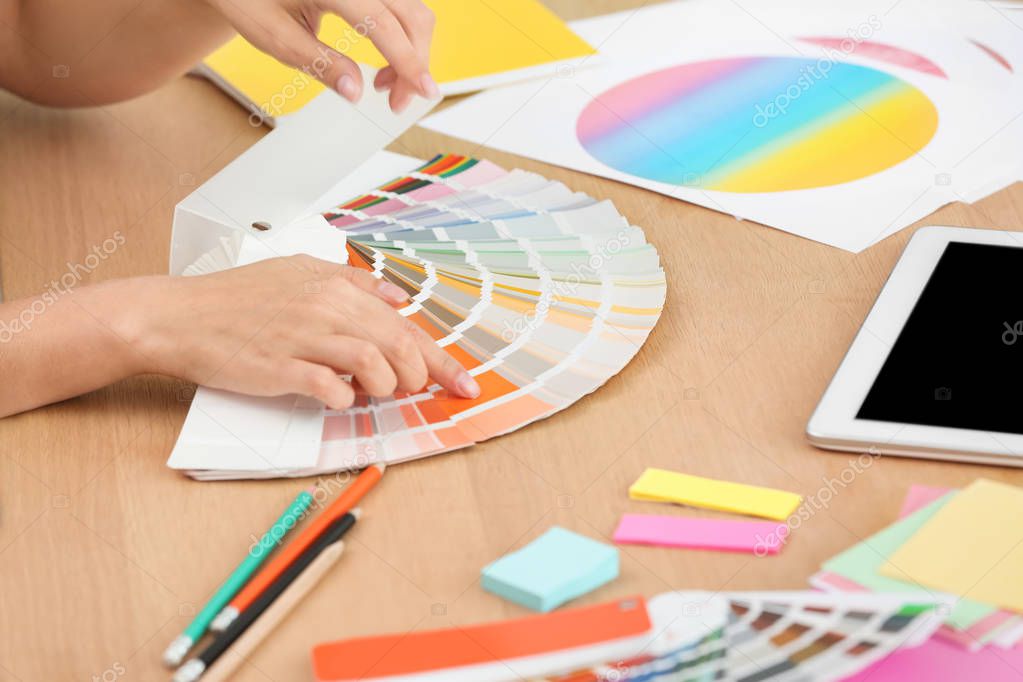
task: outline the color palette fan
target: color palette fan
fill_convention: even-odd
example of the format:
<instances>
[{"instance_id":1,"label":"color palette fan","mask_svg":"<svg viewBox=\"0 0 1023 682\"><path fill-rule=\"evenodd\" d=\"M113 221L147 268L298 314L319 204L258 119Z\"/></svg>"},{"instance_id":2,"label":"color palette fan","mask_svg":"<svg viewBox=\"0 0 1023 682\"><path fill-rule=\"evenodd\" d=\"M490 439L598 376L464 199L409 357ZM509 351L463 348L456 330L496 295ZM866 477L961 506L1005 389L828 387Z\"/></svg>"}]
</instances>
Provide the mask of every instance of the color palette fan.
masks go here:
<instances>
[{"instance_id":1,"label":"color palette fan","mask_svg":"<svg viewBox=\"0 0 1023 682\"><path fill-rule=\"evenodd\" d=\"M202 479L316 474L356 467L372 461L398 462L457 449L516 429L571 405L618 373L640 349L659 318L667 287L656 249L646 242L642 229L630 225L609 201L600 201L530 172L504 169L490 162L456 155L439 155L412 172L324 213L325 220L347 233L347 262L404 288L412 301L400 312L424 330L474 376L483 392L476 400L456 398L435 384L416 394L397 394L384 400L362 396L346 411L326 411L317 466L289 468L278 463L264 471L189 471Z\"/></svg>"},{"instance_id":2,"label":"color palette fan","mask_svg":"<svg viewBox=\"0 0 1023 682\"><path fill-rule=\"evenodd\" d=\"M610 682L614 680L689 682L717 679L751 682L763 680L840 680L898 650L923 644L940 622L936 602L906 600L905 595L858 595L849 599L813 592L744 592L715 595L696 592L675 592L658 595L647 604L656 637L634 658L598 664L584 671L544 678L545 682Z\"/></svg>"},{"instance_id":3,"label":"color palette fan","mask_svg":"<svg viewBox=\"0 0 1023 682\"><path fill-rule=\"evenodd\" d=\"M517 679L550 682L591 682L632 681L695 682L702 680L837 680L853 674L897 650L920 645L929 638L942 619L936 613L943 602L896 595L839 595L811 592L761 592L711 593L686 591L660 594L646 602L636 597L604 605L564 609L547 614L494 623L364 637L323 644L313 648L313 670L317 682L346 682L363 681L414 682L443 679L453 682L510 682ZM638 618L638 609L646 610L647 619Z\"/></svg>"}]
</instances>

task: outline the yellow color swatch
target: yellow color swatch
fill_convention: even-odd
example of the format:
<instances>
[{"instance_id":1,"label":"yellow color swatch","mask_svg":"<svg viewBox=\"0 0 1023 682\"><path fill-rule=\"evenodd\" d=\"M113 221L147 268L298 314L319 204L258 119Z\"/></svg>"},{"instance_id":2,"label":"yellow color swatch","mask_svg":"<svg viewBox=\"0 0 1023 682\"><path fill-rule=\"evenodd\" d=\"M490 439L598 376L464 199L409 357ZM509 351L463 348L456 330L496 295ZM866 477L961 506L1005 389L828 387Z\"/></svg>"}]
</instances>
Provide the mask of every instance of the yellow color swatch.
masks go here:
<instances>
[{"instance_id":1,"label":"yellow color swatch","mask_svg":"<svg viewBox=\"0 0 1023 682\"><path fill-rule=\"evenodd\" d=\"M980 479L956 495L890 557L878 571L882 575L904 581L911 581L936 589L1023 613L1023 488Z\"/></svg>"},{"instance_id":2,"label":"yellow color swatch","mask_svg":"<svg viewBox=\"0 0 1023 682\"><path fill-rule=\"evenodd\" d=\"M660 501L779 520L785 520L797 509L802 500L801 496L794 493L768 488L706 478L655 468L648 468L629 489L629 496L634 500Z\"/></svg>"},{"instance_id":3,"label":"yellow color swatch","mask_svg":"<svg viewBox=\"0 0 1023 682\"><path fill-rule=\"evenodd\" d=\"M466 91L486 86L486 81L473 84L472 80L594 54L594 50L537 0L424 0L435 14L436 21L430 68L443 92ZM298 110L323 90L323 86L309 73L289 67L264 54L238 36L208 57L204 64L244 97L273 117ZM360 63L380 68L387 63L366 36L366 26L352 27L336 16L326 15L318 36L324 44ZM465 81L465 89L449 87Z\"/></svg>"}]
</instances>

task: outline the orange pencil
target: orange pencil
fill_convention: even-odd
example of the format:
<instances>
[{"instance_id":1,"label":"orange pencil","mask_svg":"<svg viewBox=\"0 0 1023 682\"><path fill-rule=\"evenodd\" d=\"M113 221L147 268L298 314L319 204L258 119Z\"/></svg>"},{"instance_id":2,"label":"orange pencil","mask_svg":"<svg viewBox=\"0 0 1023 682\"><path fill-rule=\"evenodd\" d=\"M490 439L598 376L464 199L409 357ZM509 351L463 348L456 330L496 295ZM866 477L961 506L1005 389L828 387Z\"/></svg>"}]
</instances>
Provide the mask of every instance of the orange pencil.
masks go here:
<instances>
[{"instance_id":1,"label":"orange pencil","mask_svg":"<svg viewBox=\"0 0 1023 682\"><path fill-rule=\"evenodd\" d=\"M217 632L223 631L284 571L316 540L331 523L348 513L381 478L386 465L379 462L368 467L319 515L257 573L249 581L211 623L210 629Z\"/></svg>"}]
</instances>

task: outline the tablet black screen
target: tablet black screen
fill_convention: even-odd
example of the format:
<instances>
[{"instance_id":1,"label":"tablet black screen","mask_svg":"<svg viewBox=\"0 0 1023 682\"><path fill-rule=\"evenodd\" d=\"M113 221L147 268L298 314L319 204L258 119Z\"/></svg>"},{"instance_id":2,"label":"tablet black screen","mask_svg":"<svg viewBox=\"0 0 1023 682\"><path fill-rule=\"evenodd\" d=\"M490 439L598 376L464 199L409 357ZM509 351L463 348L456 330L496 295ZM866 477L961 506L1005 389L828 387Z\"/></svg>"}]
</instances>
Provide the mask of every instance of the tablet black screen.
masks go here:
<instances>
[{"instance_id":1,"label":"tablet black screen","mask_svg":"<svg viewBox=\"0 0 1023 682\"><path fill-rule=\"evenodd\" d=\"M856 416L861 419L1023 434L1023 288L1023 248L955 242L950 241Z\"/></svg>"}]
</instances>

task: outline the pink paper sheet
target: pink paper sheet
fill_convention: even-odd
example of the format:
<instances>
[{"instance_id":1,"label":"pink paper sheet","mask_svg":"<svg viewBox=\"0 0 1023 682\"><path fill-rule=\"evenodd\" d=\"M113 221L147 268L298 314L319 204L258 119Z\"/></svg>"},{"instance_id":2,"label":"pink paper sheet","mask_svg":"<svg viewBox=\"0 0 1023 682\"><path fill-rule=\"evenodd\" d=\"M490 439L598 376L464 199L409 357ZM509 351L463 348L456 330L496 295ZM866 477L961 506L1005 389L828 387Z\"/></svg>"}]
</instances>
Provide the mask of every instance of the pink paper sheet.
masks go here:
<instances>
[{"instance_id":1,"label":"pink paper sheet","mask_svg":"<svg viewBox=\"0 0 1023 682\"><path fill-rule=\"evenodd\" d=\"M925 680L929 682L957 682L961 680L980 680L984 682L1016 682L1023 679L1023 649L1003 649L996 647L987 647L976 653L971 653L955 645L933 638L921 646L899 650L853 676L846 678L846 682L905 682L911 680Z\"/></svg>"},{"instance_id":2,"label":"pink paper sheet","mask_svg":"<svg viewBox=\"0 0 1023 682\"><path fill-rule=\"evenodd\" d=\"M905 517L923 507L938 499L954 489L928 486L917 484L913 484L908 491L899 514L900 519Z\"/></svg>"},{"instance_id":3,"label":"pink paper sheet","mask_svg":"<svg viewBox=\"0 0 1023 682\"><path fill-rule=\"evenodd\" d=\"M738 521L656 515L624 514L613 536L614 542L624 544L638 544L745 552L751 552L759 555L776 554L784 543L789 530L785 523L750 521Z\"/></svg>"}]
</instances>

